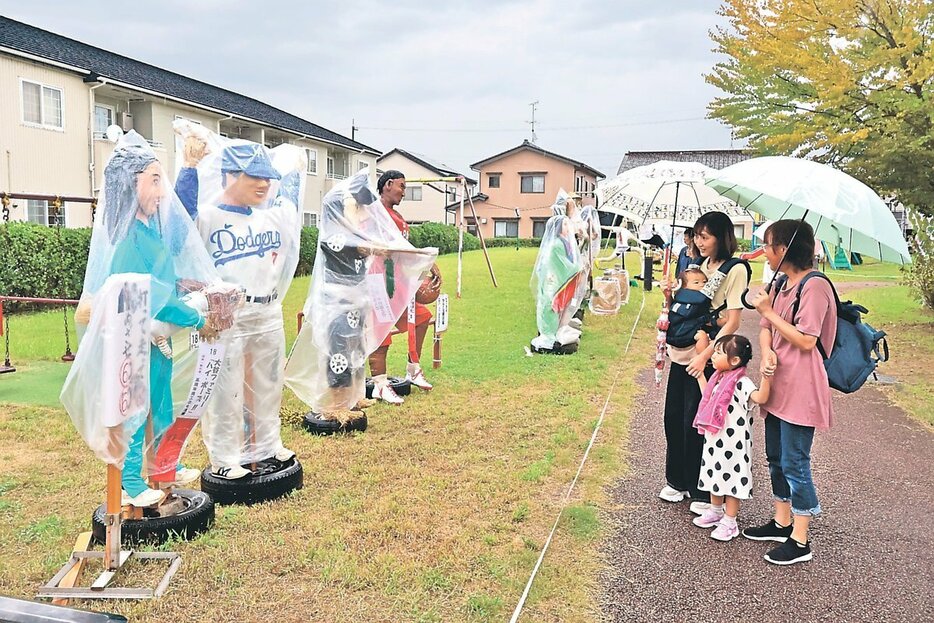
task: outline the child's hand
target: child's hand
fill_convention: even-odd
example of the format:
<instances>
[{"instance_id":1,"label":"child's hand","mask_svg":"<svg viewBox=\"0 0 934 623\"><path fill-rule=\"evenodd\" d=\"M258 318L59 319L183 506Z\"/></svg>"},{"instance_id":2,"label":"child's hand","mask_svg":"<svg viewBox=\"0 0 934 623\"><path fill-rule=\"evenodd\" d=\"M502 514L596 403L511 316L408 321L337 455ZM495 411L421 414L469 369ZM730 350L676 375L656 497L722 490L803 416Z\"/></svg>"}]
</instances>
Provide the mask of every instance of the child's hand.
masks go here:
<instances>
[{"instance_id":1,"label":"child's hand","mask_svg":"<svg viewBox=\"0 0 934 623\"><path fill-rule=\"evenodd\" d=\"M708 359L701 354L700 354L693 357L686 370L689 375L695 378L697 378L702 375Z\"/></svg>"},{"instance_id":2,"label":"child's hand","mask_svg":"<svg viewBox=\"0 0 934 623\"><path fill-rule=\"evenodd\" d=\"M763 351L760 364L760 373L767 378L773 376L777 365L777 355L771 348L766 351Z\"/></svg>"}]
</instances>

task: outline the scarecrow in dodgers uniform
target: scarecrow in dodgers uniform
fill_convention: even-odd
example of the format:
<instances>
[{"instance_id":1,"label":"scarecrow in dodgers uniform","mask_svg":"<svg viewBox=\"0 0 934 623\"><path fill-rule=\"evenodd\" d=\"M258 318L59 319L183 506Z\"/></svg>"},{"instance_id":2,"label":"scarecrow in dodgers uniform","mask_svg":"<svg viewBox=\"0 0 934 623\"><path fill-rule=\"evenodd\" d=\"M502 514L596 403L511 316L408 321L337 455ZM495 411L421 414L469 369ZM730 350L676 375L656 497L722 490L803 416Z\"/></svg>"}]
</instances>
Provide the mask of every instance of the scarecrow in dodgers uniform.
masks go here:
<instances>
[{"instance_id":1,"label":"scarecrow in dodgers uniform","mask_svg":"<svg viewBox=\"0 0 934 623\"><path fill-rule=\"evenodd\" d=\"M301 148L285 144L271 150L247 140L226 140L196 125L176 121L176 131L183 141L184 165L178 176L177 191L195 222L216 269L225 280L245 288L245 305L237 312L218 388L206 414L203 430L214 476L233 480L252 474L243 466L269 460L284 463L295 455L281 441L279 413L284 379L285 342L281 303L291 282L298 260L306 159Z\"/></svg>"},{"instance_id":2,"label":"scarecrow in dodgers uniform","mask_svg":"<svg viewBox=\"0 0 934 623\"><path fill-rule=\"evenodd\" d=\"M423 345L432 316L430 310L423 304L414 302L414 337L409 334L409 348L405 378L415 386L426 391L431 390L432 386L426 378L420 365L420 359ZM396 170L389 170L382 174L377 183L380 204L406 240L409 235L409 226L402 215L396 208L402 201L406 186L404 174ZM403 404L404 400L392 389L387 376L387 354L393 338L387 335L384 341L369 358L370 371L374 381L373 398L395 405ZM406 307L396 323L396 328L402 332L410 332L409 322L410 310ZM391 275L394 268L394 259L384 260L377 260L377 268ZM390 297L401 300L402 292L390 292ZM440 280L440 275L434 270L434 276Z\"/></svg>"},{"instance_id":3,"label":"scarecrow in dodgers uniform","mask_svg":"<svg viewBox=\"0 0 934 623\"><path fill-rule=\"evenodd\" d=\"M570 220L567 216L558 215L550 218L546 224L538 256L533 270L532 289L536 299L536 316L539 335L531 341L533 348L540 351L547 351L576 342L580 339L580 331L568 326L573 311L571 304L583 267Z\"/></svg>"},{"instance_id":4,"label":"scarecrow in dodgers uniform","mask_svg":"<svg viewBox=\"0 0 934 623\"><path fill-rule=\"evenodd\" d=\"M364 169L327 192L322 203L322 218L313 276L304 308L305 319L286 366L287 385L312 409L312 418L350 423L361 417L365 390L365 366L368 355L378 349L414 296L424 273L429 270L437 254L437 248L415 249L405 238L368 183L369 169Z\"/></svg>"},{"instance_id":5,"label":"scarecrow in dodgers uniform","mask_svg":"<svg viewBox=\"0 0 934 623\"><path fill-rule=\"evenodd\" d=\"M62 401L83 436L105 462L119 465L125 451L122 469L123 504L144 507L160 504L166 493L149 487L145 476L168 470L161 480L167 484L187 484L198 478L200 471L178 466L182 444L163 454L168 463L162 469L149 465L144 471L144 445L147 428L151 428L154 451L174 421L172 388L173 371L171 333L182 326L196 329L211 337L232 323L233 305L219 309L208 289L223 287L187 214L168 184L164 170L149 145L134 131L120 138L104 170L99 215L94 225L83 292L76 316L77 327L83 328L81 346L62 391ZM120 318L129 317L129 285L108 303L104 294L112 277L135 278L148 293L143 314L152 318L142 344L120 351L123 357L136 357L144 375L135 386L149 395L120 398L121 408L137 400L141 408L117 426L113 420L103 427L99 418L107 419L107 393L126 379L109 378L107 362L116 354L106 345L114 339L132 335L129 326L124 334ZM192 378L178 379L190 387Z\"/></svg>"}]
</instances>

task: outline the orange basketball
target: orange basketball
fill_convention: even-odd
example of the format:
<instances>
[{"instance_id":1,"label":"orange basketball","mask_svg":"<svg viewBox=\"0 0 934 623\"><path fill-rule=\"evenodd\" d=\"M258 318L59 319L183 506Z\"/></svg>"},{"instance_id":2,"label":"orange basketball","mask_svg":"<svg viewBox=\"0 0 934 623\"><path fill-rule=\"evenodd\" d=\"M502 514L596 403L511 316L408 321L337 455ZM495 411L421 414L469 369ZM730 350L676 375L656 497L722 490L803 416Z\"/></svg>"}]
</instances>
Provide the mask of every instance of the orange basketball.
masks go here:
<instances>
[{"instance_id":1,"label":"orange basketball","mask_svg":"<svg viewBox=\"0 0 934 623\"><path fill-rule=\"evenodd\" d=\"M436 301L441 291L442 279L440 271L437 264L433 264L429 274L422 282L417 291L415 297L416 302L423 305L430 304Z\"/></svg>"}]
</instances>

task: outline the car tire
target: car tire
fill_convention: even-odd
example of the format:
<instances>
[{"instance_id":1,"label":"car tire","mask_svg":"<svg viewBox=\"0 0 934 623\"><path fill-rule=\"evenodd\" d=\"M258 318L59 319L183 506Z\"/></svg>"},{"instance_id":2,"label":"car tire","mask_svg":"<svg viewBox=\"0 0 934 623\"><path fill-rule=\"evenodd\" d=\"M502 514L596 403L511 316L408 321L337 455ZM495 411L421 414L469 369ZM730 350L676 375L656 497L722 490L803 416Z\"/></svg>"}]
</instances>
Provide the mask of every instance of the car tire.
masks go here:
<instances>
[{"instance_id":1,"label":"car tire","mask_svg":"<svg viewBox=\"0 0 934 623\"><path fill-rule=\"evenodd\" d=\"M212 524L215 516L214 501L210 495L202 491L174 488L170 495L176 496L182 501L184 508L181 512L163 517L158 515L156 509L146 508L142 519L126 519L121 522L121 542L130 545L143 543L152 544L161 544L173 536L187 540L191 539L208 530ZM106 525L105 521L106 507L102 504L92 514L92 536L96 542L103 544L106 539Z\"/></svg>"},{"instance_id":2,"label":"car tire","mask_svg":"<svg viewBox=\"0 0 934 623\"><path fill-rule=\"evenodd\" d=\"M225 505L240 504L249 505L279 499L303 487L303 468L296 456L284 462L271 458L258 462L250 475L236 480L229 480L221 478L212 473L209 465L201 472L201 489L210 495L216 503ZM252 469L250 464L242 466L246 469Z\"/></svg>"}]
</instances>

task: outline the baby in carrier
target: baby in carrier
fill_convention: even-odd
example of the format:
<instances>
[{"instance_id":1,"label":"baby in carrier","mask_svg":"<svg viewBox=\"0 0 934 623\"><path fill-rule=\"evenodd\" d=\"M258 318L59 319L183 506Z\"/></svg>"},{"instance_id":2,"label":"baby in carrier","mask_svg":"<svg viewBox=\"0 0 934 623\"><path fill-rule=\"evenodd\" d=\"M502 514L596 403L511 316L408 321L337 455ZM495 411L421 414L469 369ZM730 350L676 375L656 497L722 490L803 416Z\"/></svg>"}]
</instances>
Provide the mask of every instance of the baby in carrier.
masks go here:
<instances>
[{"instance_id":1,"label":"baby in carrier","mask_svg":"<svg viewBox=\"0 0 934 623\"><path fill-rule=\"evenodd\" d=\"M709 344L710 338L708 333L715 333L718 329L712 320L710 294L705 290L708 280L704 272L698 268L688 268L681 273L680 287L669 295L669 324L666 341L669 346L680 349L686 349L693 346L695 353L701 353Z\"/></svg>"}]
</instances>

